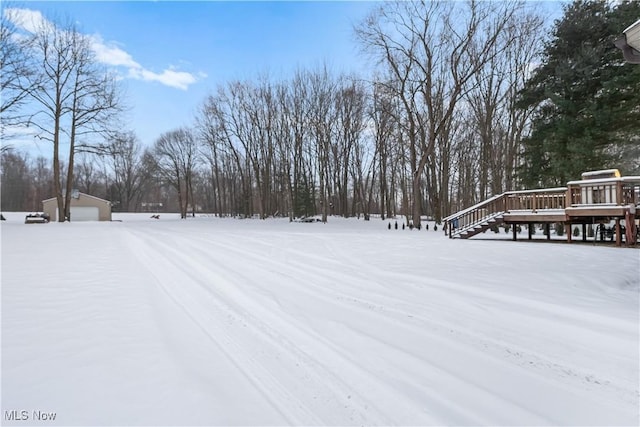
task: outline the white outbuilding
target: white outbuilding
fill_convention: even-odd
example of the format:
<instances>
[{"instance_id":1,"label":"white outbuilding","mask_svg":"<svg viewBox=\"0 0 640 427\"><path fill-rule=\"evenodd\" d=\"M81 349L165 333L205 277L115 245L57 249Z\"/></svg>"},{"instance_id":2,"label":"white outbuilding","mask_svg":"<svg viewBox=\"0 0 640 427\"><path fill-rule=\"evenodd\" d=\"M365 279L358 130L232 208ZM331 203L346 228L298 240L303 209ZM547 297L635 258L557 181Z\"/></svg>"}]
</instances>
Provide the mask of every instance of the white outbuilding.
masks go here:
<instances>
[{"instance_id":1,"label":"white outbuilding","mask_svg":"<svg viewBox=\"0 0 640 427\"><path fill-rule=\"evenodd\" d=\"M74 191L70 200L70 221L112 221L111 202L103 199L80 192ZM51 221L57 221L58 208L56 198L51 198L43 201L43 212L49 215Z\"/></svg>"}]
</instances>

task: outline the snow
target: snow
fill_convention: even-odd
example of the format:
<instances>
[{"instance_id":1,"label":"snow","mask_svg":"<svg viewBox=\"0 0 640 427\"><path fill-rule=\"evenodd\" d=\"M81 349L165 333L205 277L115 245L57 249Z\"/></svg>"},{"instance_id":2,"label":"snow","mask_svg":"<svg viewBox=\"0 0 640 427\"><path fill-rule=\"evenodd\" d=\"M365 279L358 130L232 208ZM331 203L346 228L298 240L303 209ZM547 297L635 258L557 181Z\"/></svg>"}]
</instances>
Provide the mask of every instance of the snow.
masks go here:
<instances>
[{"instance_id":1,"label":"snow","mask_svg":"<svg viewBox=\"0 0 640 427\"><path fill-rule=\"evenodd\" d=\"M639 425L639 317L640 259L638 250L605 245L509 241L510 233L493 239L450 240L439 231L387 230L387 221L331 218L327 224L213 218L204 216L181 221L177 215L114 214L116 222L24 224L24 214L7 212L1 226L2 254L2 413L4 425L398 425ZM25 411L28 421L8 420L13 411ZM37 412L55 413L55 420L37 421Z\"/></svg>"}]
</instances>

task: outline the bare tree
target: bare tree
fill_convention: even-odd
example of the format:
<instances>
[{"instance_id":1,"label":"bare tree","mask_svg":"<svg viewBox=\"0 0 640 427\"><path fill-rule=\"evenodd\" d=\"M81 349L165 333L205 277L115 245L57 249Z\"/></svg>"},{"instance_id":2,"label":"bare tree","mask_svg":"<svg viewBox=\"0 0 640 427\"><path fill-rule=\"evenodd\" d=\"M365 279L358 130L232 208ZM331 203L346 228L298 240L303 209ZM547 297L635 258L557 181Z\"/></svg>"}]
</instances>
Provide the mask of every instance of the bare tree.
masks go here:
<instances>
[{"instance_id":1,"label":"bare tree","mask_svg":"<svg viewBox=\"0 0 640 427\"><path fill-rule=\"evenodd\" d=\"M7 149L0 154L0 168L1 172L0 187L1 205L4 210L17 211L34 209L28 203L30 187L30 179L29 160L27 155L19 153L11 149Z\"/></svg>"},{"instance_id":2,"label":"bare tree","mask_svg":"<svg viewBox=\"0 0 640 427\"><path fill-rule=\"evenodd\" d=\"M335 84L329 73L327 65L314 72L309 73L308 81L309 87L309 94L306 107L307 121L310 131L309 135L313 143L318 176L321 216L322 222L327 222L330 196L330 145L332 133L332 129L335 124L335 113L333 99Z\"/></svg>"},{"instance_id":3,"label":"bare tree","mask_svg":"<svg viewBox=\"0 0 640 427\"><path fill-rule=\"evenodd\" d=\"M5 6L0 12L0 71L0 91L1 95L0 100L0 139L6 139L10 134L7 128L13 125L26 124L26 119L24 113L21 109L31 90L38 85L39 81L34 78L36 74L31 48L28 39L19 37L15 23L17 19L16 9ZM2 145L0 150L4 151L10 147Z\"/></svg>"},{"instance_id":4,"label":"bare tree","mask_svg":"<svg viewBox=\"0 0 640 427\"><path fill-rule=\"evenodd\" d=\"M23 211L39 211L42 200L51 196L51 171L45 158L41 157L32 160L27 153L21 153L13 148L9 148L0 153L0 194L1 198L0 205L4 210Z\"/></svg>"},{"instance_id":5,"label":"bare tree","mask_svg":"<svg viewBox=\"0 0 640 427\"><path fill-rule=\"evenodd\" d=\"M294 187L297 189L295 179L299 169L300 159L296 159L296 152L301 145L304 132L303 118L300 107L302 103L295 98L296 90L301 89L295 86L296 76L290 84L282 83L276 86L274 90L275 102L279 113L274 117L273 130L275 141L274 176L280 195L278 206L281 212L287 214L289 221L293 221L296 209Z\"/></svg>"},{"instance_id":6,"label":"bare tree","mask_svg":"<svg viewBox=\"0 0 640 427\"><path fill-rule=\"evenodd\" d=\"M479 145L479 198L483 199L492 194L498 194L506 190L515 189L515 171L518 161L517 155L521 138L533 108L519 109L515 107L518 92L524 87L531 65L535 60L537 53L531 46L541 45L543 34L542 30L544 22L541 17L531 11L523 10L513 15L513 20L504 30L493 49L497 52L474 77L474 86L466 98L471 108L474 120L472 127L476 132Z\"/></svg>"},{"instance_id":7,"label":"bare tree","mask_svg":"<svg viewBox=\"0 0 640 427\"><path fill-rule=\"evenodd\" d=\"M155 143L154 151L157 168L160 173L162 178L168 183L177 191L180 210L181 218L186 218L189 205L191 202L192 212L192 216L195 216L195 204L193 196L193 176L195 167L199 157L197 142L192 131L186 128L176 129L162 134Z\"/></svg>"},{"instance_id":8,"label":"bare tree","mask_svg":"<svg viewBox=\"0 0 640 427\"><path fill-rule=\"evenodd\" d=\"M363 142L366 120L367 94L362 82L353 77L343 77L338 80L335 96L335 118L336 134L331 145L335 164L334 168L341 171L336 175L336 183L338 194L339 208L344 217L361 212L368 218L369 214L368 198L369 176L365 181L364 172L372 172L371 163L366 161L366 147ZM349 206L349 190L350 184L353 191L351 199L351 206ZM355 207L359 204L359 209Z\"/></svg>"},{"instance_id":9,"label":"bare tree","mask_svg":"<svg viewBox=\"0 0 640 427\"><path fill-rule=\"evenodd\" d=\"M422 211L422 178L429 161L433 161L436 144L448 138L455 111L464 95L469 90L473 77L496 53L495 46L498 38L517 8L517 4L506 2L499 3L470 1L465 3L408 1L389 3L381 7L356 29L356 33L364 48L389 70L394 80L389 87L400 100L405 134L409 144L409 158L412 180L412 217L414 225L419 225ZM427 183L434 216L437 222L442 216L442 184L432 176L427 176Z\"/></svg>"},{"instance_id":10,"label":"bare tree","mask_svg":"<svg viewBox=\"0 0 640 427\"><path fill-rule=\"evenodd\" d=\"M58 203L58 220L63 221L70 217L70 196L73 180L74 158L79 137L104 130L119 108L119 103L115 81L104 68L98 66L88 38L80 33L72 23L61 28L46 20L39 23L31 41L37 60L40 62L39 73L32 78L41 83L28 93L36 106L29 122L40 131L39 137L53 143L53 158L54 190ZM67 159L67 168L66 191L62 191L60 164L60 145L66 139L69 143L69 153Z\"/></svg>"},{"instance_id":11,"label":"bare tree","mask_svg":"<svg viewBox=\"0 0 640 427\"><path fill-rule=\"evenodd\" d=\"M40 209L41 203L44 199L50 198L53 194L53 182L52 178L53 174L51 169L49 160L39 155L32 163L30 177L34 191L33 190L32 206L30 209L37 211Z\"/></svg>"},{"instance_id":12,"label":"bare tree","mask_svg":"<svg viewBox=\"0 0 640 427\"><path fill-rule=\"evenodd\" d=\"M101 169L93 155L88 153L81 153L74 165L74 182L73 187L84 193L95 195L101 197L106 197L107 193L105 185L105 178Z\"/></svg>"},{"instance_id":13,"label":"bare tree","mask_svg":"<svg viewBox=\"0 0 640 427\"><path fill-rule=\"evenodd\" d=\"M98 145L89 143L86 139L89 135L106 134L114 123L117 115L121 110L122 103L119 97L115 76L102 67L98 66L87 37L79 37L78 43L84 45L75 50L76 57L74 61L76 64L73 75L73 84L70 114L70 124L67 185L64 204L66 217L70 219L70 200L71 196L76 152L81 151L92 151L98 149ZM78 143L79 138L85 138L84 143Z\"/></svg>"},{"instance_id":14,"label":"bare tree","mask_svg":"<svg viewBox=\"0 0 640 427\"><path fill-rule=\"evenodd\" d=\"M142 195L142 190L150 178L148 169L144 168L142 147L134 132L122 132L114 135L106 146L107 154L103 157L108 166L112 182L112 188L115 189L115 194L120 210L127 212L135 211Z\"/></svg>"},{"instance_id":15,"label":"bare tree","mask_svg":"<svg viewBox=\"0 0 640 427\"><path fill-rule=\"evenodd\" d=\"M72 81L75 65L74 60L77 56L74 50L83 44L78 43L79 34L75 30L69 31L61 31L47 21L40 24L32 40L33 46L37 53L40 64L40 74L34 77L43 82L30 92L31 97L40 107L32 116L30 122L40 131L39 138L53 142L53 167L54 195L57 199L58 209L58 220L62 222L66 220L64 201L60 179L60 146L64 131L63 117L69 110L69 103L73 96Z\"/></svg>"},{"instance_id":16,"label":"bare tree","mask_svg":"<svg viewBox=\"0 0 640 427\"><path fill-rule=\"evenodd\" d=\"M402 142L400 119L400 108L398 99L389 88L391 84L390 82L380 83L381 78L377 77L373 82L369 115L373 132L373 136L375 147L375 156L377 160L379 193L379 209L383 220L396 214L396 192L399 176L399 167L404 164L405 148Z\"/></svg>"},{"instance_id":17,"label":"bare tree","mask_svg":"<svg viewBox=\"0 0 640 427\"><path fill-rule=\"evenodd\" d=\"M243 107L244 91L243 84L239 82L232 82L225 86L219 86L215 95L211 95L205 100L197 121L202 139L207 147L209 162L215 161L214 171L218 170L218 181L220 197L226 196L229 208L229 213L241 213L246 216L250 216L253 212L252 201L252 174L251 162L246 150L249 139L248 122L244 116L245 109Z\"/></svg>"},{"instance_id":18,"label":"bare tree","mask_svg":"<svg viewBox=\"0 0 640 427\"><path fill-rule=\"evenodd\" d=\"M302 70L298 70L291 80L283 82L278 86L277 93L278 113L275 126L276 149L279 171L286 193L286 210L291 221L296 217L302 217L315 214L315 189L317 183L314 178L316 165L316 147L313 142L312 122L310 114L312 103L310 98L312 73Z\"/></svg>"},{"instance_id":19,"label":"bare tree","mask_svg":"<svg viewBox=\"0 0 640 427\"><path fill-rule=\"evenodd\" d=\"M268 79L263 77L256 85L246 82L232 87L232 95L236 103L234 122L235 136L242 146L253 173L253 178L256 188L255 194L260 218L264 219L269 214L273 213L270 205L274 158L274 146L275 140L274 135L275 117L278 113L278 105L275 101L275 97L272 86ZM242 122L242 126L237 125Z\"/></svg>"},{"instance_id":20,"label":"bare tree","mask_svg":"<svg viewBox=\"0 0 640 427\"><path fill-rule=\"evenodd\" d=\"M203 158L207 161L210 170L209 175L212 185L212 194L213 212L221 216L227 213L226 206L226 188L222 185L224 184L223 173L223 158L225 154L225 137L226 133L224 129L225 125L222 120L222 116L218 104L219 100L212 95L207 97L201 106L196 117L197 129L200 140L202 144L202 152Z\"/></svg>"}]
</instances>

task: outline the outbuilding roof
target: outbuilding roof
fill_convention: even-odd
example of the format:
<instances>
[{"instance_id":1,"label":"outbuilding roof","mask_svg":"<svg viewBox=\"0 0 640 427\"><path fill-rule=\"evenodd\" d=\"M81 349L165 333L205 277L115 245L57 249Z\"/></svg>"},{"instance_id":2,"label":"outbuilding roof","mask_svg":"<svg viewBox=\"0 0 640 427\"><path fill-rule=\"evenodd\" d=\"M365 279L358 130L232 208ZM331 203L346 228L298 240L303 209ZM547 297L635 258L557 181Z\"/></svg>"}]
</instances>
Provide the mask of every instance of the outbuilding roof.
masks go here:
<instances>
[{"instance_id":1,"label":"outbuilding roof","mask_svg":"<svg viewBox=\"0 0 640 427\"><path fill-rule=\"evenodd\" d=\"M94 196L84 193L80 192L78 194L88 198L94 199L100 201L106 202L107 203L111 203L110 201ZM56 200L56 197L51 197L53 198L49 198L42 201L44 203L52 200Z\"/></svg>"}]
</instances>

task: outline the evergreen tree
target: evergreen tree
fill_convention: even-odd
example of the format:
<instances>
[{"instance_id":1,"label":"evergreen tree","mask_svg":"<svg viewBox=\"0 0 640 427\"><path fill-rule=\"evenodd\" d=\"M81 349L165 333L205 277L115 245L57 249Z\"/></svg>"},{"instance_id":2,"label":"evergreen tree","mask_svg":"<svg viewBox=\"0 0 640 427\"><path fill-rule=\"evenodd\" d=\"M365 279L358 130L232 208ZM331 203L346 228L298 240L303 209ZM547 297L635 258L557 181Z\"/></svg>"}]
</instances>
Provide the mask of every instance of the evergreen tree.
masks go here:
<instances>
[{"instance_id":1,"label":"evergreen tree","mask_svg":"<svg viewBox=\"0 0 640 427\"><path fill-rule=\"evenodd\" d=\"M297 184L295 187L294 210L294 217L307 217L315 214L314 200L313 189L310 185L306 177L303 177Z\"/></svg>"},{"instance_id":2,"label":"evergreen tree","mask_svg":"<svg viewBox=\"0 0 640 427\"><path fill-rule=\"evenodd\" d=\"M634 172L634 163L637 167L637 145L640 132L640 67L624 62L622 55L613 42L627 26L640 17L640 2L625 2L614 4L608 2L579 0L564 7L564 17L555 23L552 39L545 45L542 64L534 72L520 98L520 107L539 106L533 119L531 135L524 140L523 163L520 173L522 184L527 187L563 185L570 180L580 178L581 171L617 167L627 172Z\"/></svg>"}]
</instances>

